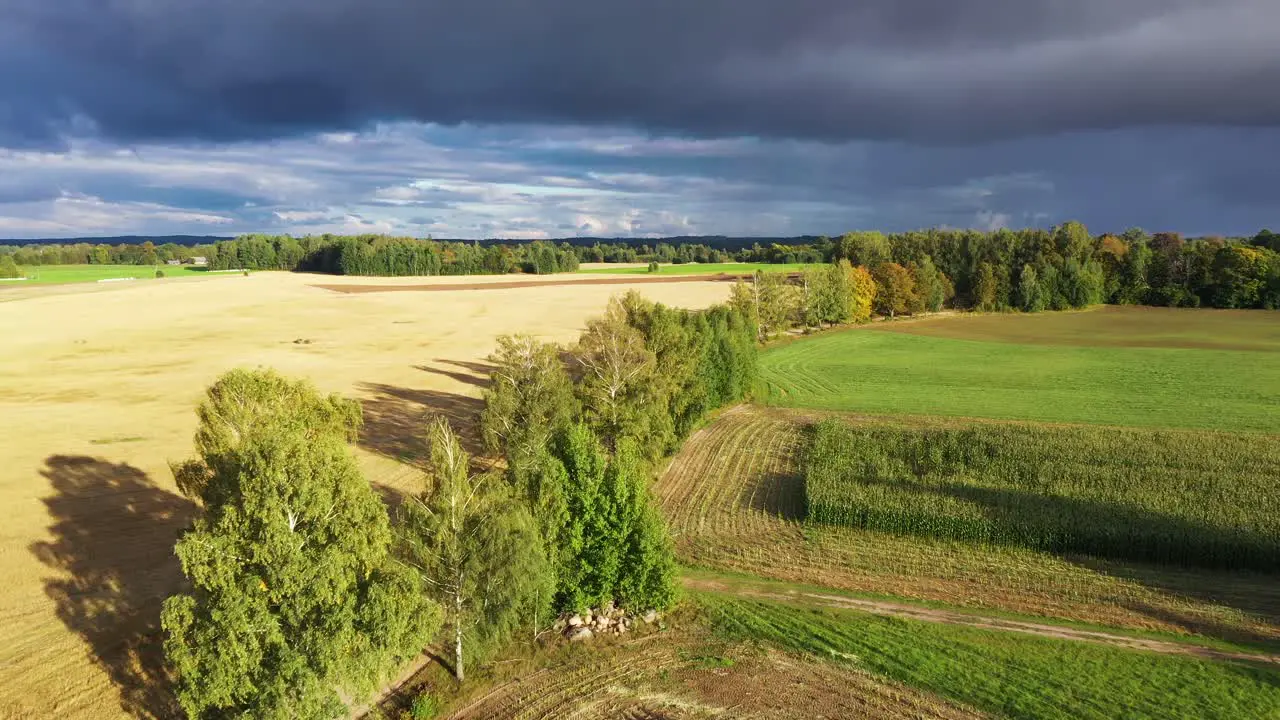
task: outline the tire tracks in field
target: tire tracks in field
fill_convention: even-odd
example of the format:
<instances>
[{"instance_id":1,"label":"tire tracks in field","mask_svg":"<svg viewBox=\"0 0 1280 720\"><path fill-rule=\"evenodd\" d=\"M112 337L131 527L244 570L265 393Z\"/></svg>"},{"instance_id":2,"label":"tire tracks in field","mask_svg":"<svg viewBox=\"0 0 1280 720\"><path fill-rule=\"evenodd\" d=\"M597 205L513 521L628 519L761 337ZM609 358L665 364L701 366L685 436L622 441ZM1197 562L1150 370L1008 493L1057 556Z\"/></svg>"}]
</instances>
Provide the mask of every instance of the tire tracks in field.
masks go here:
<instances>
[{"instance_id":1,"label":"tire tracks in field","mask_svg":"<svg viewBox=\"0 0 1280 720\"><path fill-rule=\"evenodd\" d=\"M1167 655L1178 655L1210 660L1240 661L1280 666L1280 655L1222 650L1188 643L1122 635L1107 632L950 611L942 609L887 601L864 599L794 590L775 591L747 588L704 578L684 577L683 582L686 589L752 599L803 604L841 610L853 610L879 616L1024 634L1053 639L1089 642L1132 650L1147 651Z\"/></svg>"},{"instance_id":2,"label":"tire tracks in field","mask_svg":"<svg viewBox=\"0 0 1280 720\"><path fill-rule=\"evenodd\" d=\"M714 422L696 432L666 469L654 489L683 560L693 566L759 577L766 583L800 583L812 590L757 589L757 596L863 611L880 615L1103 644L1170 655L1280 665L1280 654L1220 649L1196 643L1195 638L1166 640L1107 632L1105 626L1126 627L1102 611L1123 601L1101 591L1078 611L1050 604L1045 608L1018 595L1027 591L1023 573L1035 571L1034 576L1070 567L1024 567L1020 564L966 567L958 576L930 565L948 565L947 547L913 543L910 557L900 557L902 549L871 552L874 558L895 558L895 567L868 567L866 555L878 537L871 533L845 538L851 531L832 529L810 538L803 523L786 511L796 500L794 448L799 439L800 415L740 404L723 412ZM911 603L916 601L945 603L995 579L992 573L1014 573L998 585L1019 601L1002 603L987 597L963 610L951 611ZM1023 615L1041 615L1088 623L1101 629L1088 629L984 614L984 603L988 611L1008 610ZM858 599L822 593L822 589L882 595L899 595L892 590L906 588L915 591L901 602ZM722 583L686 578L688 587L732 594L745 583L733 577ZM1176 631L1176 623L1167 628L1120 616L1130 628ZM1047 590L1069 596L1074 587L1066 583Z\"/></svg>"}]
</instances>

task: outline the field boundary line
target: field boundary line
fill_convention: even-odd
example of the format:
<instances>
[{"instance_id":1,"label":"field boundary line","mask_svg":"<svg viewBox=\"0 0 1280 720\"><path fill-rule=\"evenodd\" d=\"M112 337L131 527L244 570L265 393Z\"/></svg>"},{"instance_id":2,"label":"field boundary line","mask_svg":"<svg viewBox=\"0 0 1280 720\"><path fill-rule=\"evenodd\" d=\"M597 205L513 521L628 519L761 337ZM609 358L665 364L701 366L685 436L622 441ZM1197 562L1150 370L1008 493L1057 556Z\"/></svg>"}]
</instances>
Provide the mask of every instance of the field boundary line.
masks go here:
<instances>
[{"instance_id":1,"label":"field boundary line","mask_svg":"<svg viewBox=\"0 0 1280 720\"><path fill-rule=\"evenodd\" d=\"M334 284L315 284L311 287L342 294L357 294L391 292L435 292L512 289L559 286L621 285L706 282L732 282L749 276L724 274L650 277L638 276L622 276L573 280L542 280L447 284L382 285Z\"/></svg>"}]
</instances>

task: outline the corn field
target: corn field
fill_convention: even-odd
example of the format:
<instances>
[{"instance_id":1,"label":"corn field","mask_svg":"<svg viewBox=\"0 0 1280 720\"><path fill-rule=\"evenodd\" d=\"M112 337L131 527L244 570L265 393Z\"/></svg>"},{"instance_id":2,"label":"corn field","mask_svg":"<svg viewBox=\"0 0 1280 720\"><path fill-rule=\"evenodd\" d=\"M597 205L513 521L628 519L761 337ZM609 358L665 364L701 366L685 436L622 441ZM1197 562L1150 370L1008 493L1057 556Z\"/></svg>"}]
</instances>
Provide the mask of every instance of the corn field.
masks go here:
<instances>
[{"instance_id":1,"label":"corn field","mask_svg":"<svg viewBox=\"0 0 1280 720\"><path fill-rule=\"evenodd\" d=\"M1011 424L917 427L884 423L864 426L828 419L813 426L803 461L806 517L811 521L910 535L1016 546L1051 552L1228 569L1280 570L1280 438L1267 435Z\"/></svg>"}]
</instances>

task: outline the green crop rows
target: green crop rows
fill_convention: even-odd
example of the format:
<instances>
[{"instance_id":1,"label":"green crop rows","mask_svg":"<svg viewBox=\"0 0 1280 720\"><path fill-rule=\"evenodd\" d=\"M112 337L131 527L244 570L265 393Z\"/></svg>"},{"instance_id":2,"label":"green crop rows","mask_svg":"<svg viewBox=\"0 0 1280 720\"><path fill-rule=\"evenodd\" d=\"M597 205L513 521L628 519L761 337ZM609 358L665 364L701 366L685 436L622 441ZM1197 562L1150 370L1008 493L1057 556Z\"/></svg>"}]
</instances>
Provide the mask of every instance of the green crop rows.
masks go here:
<instances>
[{"instance_id":1,"label":"green crop rows","mask_svg":"<svg viewBox=\"0 0 1280 720\"><path fill-rule=\"evenodd\" d=\"M1030 549L1220 568L1280 570L1280 438L1265 435L1007 424L978 424L962 427L859 426L828 419L815 425L804 466L807 517L812 521L899 533L1025 547Z\"/></svg>"}]
</instances>

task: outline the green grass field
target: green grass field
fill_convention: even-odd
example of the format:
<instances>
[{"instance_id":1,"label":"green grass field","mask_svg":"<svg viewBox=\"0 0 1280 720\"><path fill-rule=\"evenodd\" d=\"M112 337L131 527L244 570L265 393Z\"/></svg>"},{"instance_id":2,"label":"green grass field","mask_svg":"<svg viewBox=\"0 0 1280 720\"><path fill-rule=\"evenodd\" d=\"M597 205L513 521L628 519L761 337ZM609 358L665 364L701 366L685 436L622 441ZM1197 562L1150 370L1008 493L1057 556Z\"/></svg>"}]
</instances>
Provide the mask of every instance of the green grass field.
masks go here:
<instances>
[{"instance_id":1,"label":"green grass field","mask_svg":"<svg viewBox=\"0 0 1280 720\"><path fill-rule=\"evenodd\" d=\"M91 282L130 278L139 280L154 279L156 269L162 270L167 278L182 277L210 276L206 269L189 266L169 266L107 265L56 265L54 266L28 266L21 269L27 277L26 281L7 282L2 285L20 285Z\"/></svg>"},{"instance_id":2,"label":"green grass field","mask_svg":"<svg viewBox=\"0 0 1280 720\"><path fill-rule=\"evenodd\" d=\"M772 405L881 414L929 415L1135 426L1280 432L1280 347L1256 329L1267 321L1280 325L1280 313L1261 312L1214 314L1210 324L1189 338L1206 337L1206 343L1252 339L1259 348L1270 345L1272 350L1207 349L1191 347L1181 313L1146 313L1144 309L1127 309L1147 318L1147 341L1167 330L1178 338L1157 347L1116 346L1116 332L1099 331L1109 339L1097 345L1087 345L1089 323L1105 328L1126 315L1126 308L1117 311L1073 314L1074 325L1059 344L1054 340L1062 325L1059 315L997 317L983 324L963 317L897 325L891 333L868 328L839 331L774 347L762 353L760 400ZM1045 327L1022 342L964 338L967 330L980 329L987 339L996 320L1031 328L1043 318Z\"/></svg>"},{"instance_id":3,"label":"green grass field","mask_svg":"<svg viewBox=\"0 0 1280 720\"><path fill-rule=\"evenodd\" d=\"M1164 719L1253 718L1274 720L1280 717L1280 669L1123 649L1089 643L868 615L857 611L816 608L699 592L694 599L704 609L717 633L728 639L761 642L851 665L918 687L1002 717L1061 719L1159 718Z\"/></svg>"},{"instance_id":4,"label":"green grass field","mask_svg":"<svg viewBox=\"0 0 1280 720\"><path fill-rule=\"evenodd\" d=\"M804 464L807 515L810 520L902 534L1018 546L1036 550L1195 566L1280 572L1280 437L1228 433L976 423L965 426L902 426L886 423L852 425L832 418L815 426Z\"/></svg>"},{"instance_id":5,"label":"green grass field","mask_svg":"<svg viewBox=\"0 0 1280 720\"><path fill-rule=\"evenodd\" d=\"M966 314L876 325L877 330L943 338L1025 344L1091 346L1245 350L1280 352L1280 313L1271 311L1199 309L1123 306L1102 306L1085 311L1053 312L1030 314Z\"/></svg>"},{"instance_id":6,"label":"green grass field","mask_svg":"<svg viewBox=\"0 0 1280 720\"><path fill-rule=\"evenodd\" d=\"M703 264L691 263L678 265L672 264L662 264L657 273L649 273L646 267L590 268L577 271L584 274L671 275L729 274L749 274L759 270L765 272L797 272L808 266L804 264L731 263L713 263Z\"/></svg>"}]
</instances>

